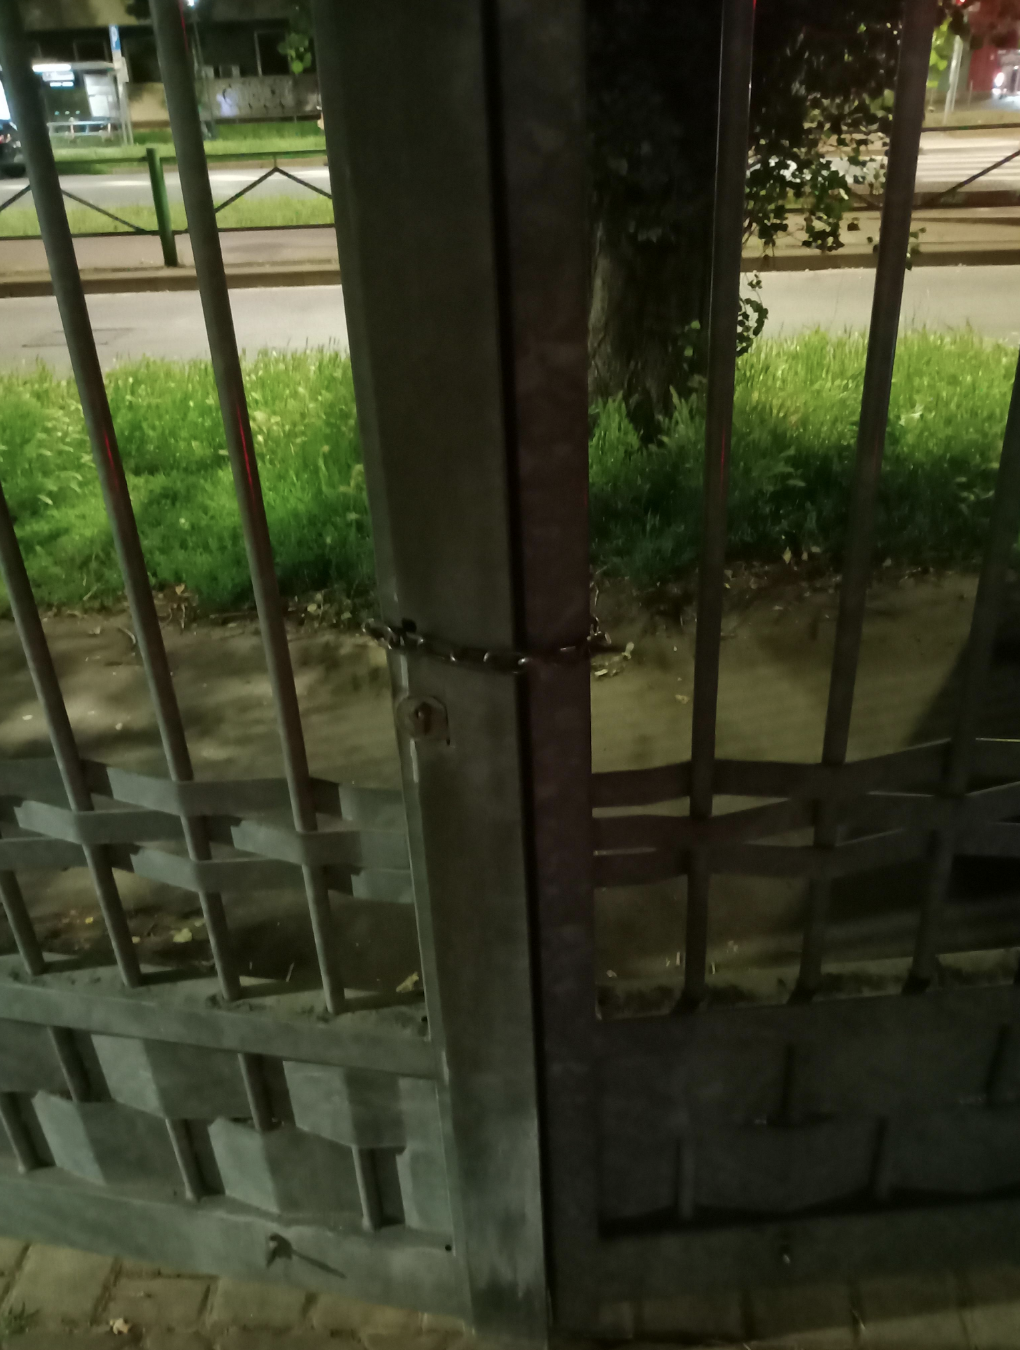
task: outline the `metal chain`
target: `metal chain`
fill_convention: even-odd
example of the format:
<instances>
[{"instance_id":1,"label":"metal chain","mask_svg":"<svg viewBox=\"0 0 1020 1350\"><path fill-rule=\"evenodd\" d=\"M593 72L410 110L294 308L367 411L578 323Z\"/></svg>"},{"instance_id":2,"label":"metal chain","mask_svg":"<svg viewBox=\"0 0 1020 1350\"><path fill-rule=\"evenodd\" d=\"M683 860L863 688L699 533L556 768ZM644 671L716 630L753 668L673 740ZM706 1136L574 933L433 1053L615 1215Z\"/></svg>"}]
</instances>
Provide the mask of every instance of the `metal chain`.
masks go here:
<instances>
[{"instance_id":1,"label":"metal chain","mask_svg":"<svg viewBox=\"0 0 1020 1350\"><path fill-rule=\"evenodd\" d=\"M567 665L587 661L593 653L606 650L609 644L597 618L593 616L588 636L581 642L547 650L526 652L509 649L487 649L457 645L442 639L427 636L408 629L396 629L380 620L366 623L363 631L388 650L409 654L423 655L450 664L462 665L505 673L511 673L542 665Z\"/></svg>"}]
</instances>

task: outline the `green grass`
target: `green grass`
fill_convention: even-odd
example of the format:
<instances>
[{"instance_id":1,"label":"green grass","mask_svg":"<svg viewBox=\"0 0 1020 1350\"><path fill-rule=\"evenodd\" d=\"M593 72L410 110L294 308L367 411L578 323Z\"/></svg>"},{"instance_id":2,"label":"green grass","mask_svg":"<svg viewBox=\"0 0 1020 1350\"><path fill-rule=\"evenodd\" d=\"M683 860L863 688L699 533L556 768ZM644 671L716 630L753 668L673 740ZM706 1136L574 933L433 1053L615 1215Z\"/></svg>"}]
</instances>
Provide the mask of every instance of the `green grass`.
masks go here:
<instances>
[{"instance_id":1,"label":"green grass","mask_svg":"<svg viewBox=\"0 0 1020 1350\"><path fill-rule=\"evenodd\" d=\"M269 159L278 154L292 155L296 152L316 158L325 155L325 138L316 124L299 123L297 133L291 123L255 123L225 129L216 139L205 142L207 159L215 161L229 161L242 154L249 163L248 157L257 154ZM116 171L129 161L145 162L145 146L149 143L167 147L167 156L172 156L172 137L168 129L137 134L134 145L126 146L118 142L92 143L85 146L68 138L54 137L54 146L58 163L63 171L81 173Z\"/></svg>"},{"instance_id":2,"label":"green grass","mask_svg":"<svg viewBox=\"0 0 1020 1350\"><path fill-rule=\"evenodd\" d=\"M221 227L263 228L282 225L293 226L331 225L333 221L332 201L310 192L306 196L296 197L281 195L249 195L222 210L218 217ZM100 233L130 233L128 227L117 223L99 212L67 203L67 216L73 235ZM0 213L0 237L39 237L39 225L34 207L13 206ZM149 230L156 229L155 210L151 205L114 205L109 208L114 215ZM186 230L187 224L183 203L170 203L171 219L175 230Z\"/></svg>"},{"instance_id":3,"label":"green grass","mask_svg":"<svg viewBox=\"0 0 1020 1350\"><path fill-rule=\"evenodd\" d=\"M356 600L372 590L371 546L350 366L334 351L285 355L261 354L245 364L252 422L281 587L290 595L332 587ZM218 404L208 364L146 361L119 368L108 377L109 397L153 586L183 583L211 607L229 607L248 601L250 589ZM39 601L58 606L103 605L118 599L121 584L73 384L38 366L32 374L0 376L0 474Z\"/></svg>"},{"instance_id":4,"label":"green grass","mask_svg":"<svg viewBox=\"0 0 1020 1350\"><path fill-rule=\"evenodd\" d=\"M28 1311L23 1304L8 1307L0 1316L0 1343L24 1334L34 1327L38 1319L39 1315L37 1311Z\"/></svg>"},{"instance_id":5,"label":"green grass","mask_svg":"<svg viewBox=\"0 0 1020 1350\"><path fill-rule=\"evenodd\" d=\"M209 148L225 141L260 141L274 138L290 142L308 140L323 144L323 135L315 120L287 121L262 121L242 123L223 120L217 123L217 138L207 144ZM172 144L172 135L169 127L135 130L134 137L136 144Z\"/></svg>"},{"instance_id":6,"label":"green grass","mask_svg":"<svg viewBox=\"0 0 1020 1350\"><path fill-rule=\"evenodd\" d=\"M837 565L843 544L865 355L863 336L835 338L817 332L789 342L760 342L738 366L729 498L729 555L735 559L776 561L785 550L817 549ZM876 555L911 563L968 563L979 555L985 532L1016 357L1015 350L963 331L947 335L914 332L901 340L896 363L876 530ZM591 444L591 510L593 562L605 571L651 587L685 572L697 559L704 425L699 409L679 403L654 447L642 447L618 404L608 404L596 417Z\"/></svg>"},{"instance_id":7,"label":"green grass","mask_svg":"<svg viewBox=\"0 0 1020 1350\"><path fill-rule=\"evenodd\" d=\"M864 340L814 334L789 342L762 342L739 365L730 484L730 556L776 562L786 549L816 548L837 567L844 533L864 356ZM913 563L970 563L980 555L1016 356L1013 350L964 334L913 334L903 340L897 361L875 555ZM253 424L281 587L292 596L330 587L363 604L372 593L371 541L349 362L333 351L261 355L245 364ZM145 361L118 368L108 378L110 399L153 586L185 585L211 609L247 604L250 591L217 403L208 364ZM48 606L104 605L119 598L121 585L73 384L40 367L28 374L0 375L0 472L38 598ZM650 587L682 577L696 563L704 416L695 404L679 404L654 446L641 445L618 403L594 411L590 449L592 560L597 569Z\"/></svg>"}]
</instances>

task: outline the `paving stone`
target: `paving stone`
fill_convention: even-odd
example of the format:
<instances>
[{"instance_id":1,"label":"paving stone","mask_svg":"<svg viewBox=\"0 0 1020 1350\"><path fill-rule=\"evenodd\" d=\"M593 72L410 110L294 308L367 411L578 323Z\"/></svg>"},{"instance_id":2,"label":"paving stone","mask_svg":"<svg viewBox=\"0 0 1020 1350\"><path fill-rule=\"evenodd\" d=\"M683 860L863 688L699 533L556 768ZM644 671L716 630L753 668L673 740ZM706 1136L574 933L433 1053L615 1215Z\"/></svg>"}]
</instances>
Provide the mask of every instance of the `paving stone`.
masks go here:
<instances>
[{"instance_id":1,"label":"paving stone","mask_svg":"<svg viewBox=\"0 0 1020 1350\"><path fill-rule=\"evenodd\" d=\"M174 1278L182 1273L173 1270L165 1269L157 1264L147 1262L125 1259L120 1262L119 1272L122 1277L137 1279L148 1279L160 1277Z\"/></svg>"},{"instance_id":2,"label":"paving stone","mask_svg":"<svg viewBox=\"0 0 1020 1350\"><path fill-rule=\"evenodd\" d=\"M975 1305L1020 1302L1020 1266L998 1266L968 1271L965 1277L965 1283L971 1303Z\"/></svg>"},{"instance_id":3,"label":"paving stone","mask_svg":"<svg viewBox=\"0 0 1020 1350\"><path fill-rule=\"evenodd\" d=\"M859 1290L860 1311L862 1323L928 1313L933 1313L958 1307L958 1291L955 1279L950 1274L926 1276L885 1277L862 1281Z\"/></svg>"},{"instance_id":4,"label":"paving stone","mask_svg":"<svg viewBox=\"0 0 1020 1350\"><path fill-rule=\"evenodd\" d=\"M754 1350L852 1350L857 1345L852 1327L838 1328L810 1329L782 1336L752 1341Z\"/></svg>"},{"instance_id":5,"label":"paving stone","mask_svg":"<svg viewBox=\"0 0 1020 1350\"><path fill-rule=\"evenodd\" d=\"M114 1265L112 1258L70 1249L35 1245L30 1248L3 1305L4 1309L24 1308L38 1314L37 1325L41 1328L59 1327L68 1323L88 1324L95 1313Z\"/></svg>"},{"instance_id":6,"label":"paving stone","mask_svg":"<svg viewBox=\"0 0 1020 1350\"><path fill-rule=\"evenodd\" d=\"M210 1342L207 1336L197 1331L186 1332L159 1328L147 1332L144 1339L145 1350L210 1350Z\"/></svg>"},{"instance_id":7,"label":"paving stone","mask_svg":"<svg viewBox=\"0 0 1020 1350\"><path fill-rule=\"evenodd\" d=\"M706 1294L692 1294L663 1299L643 1300L638 1307L637 1322L639 1336L643 1339L671 1338L678 1336L691 1341L724 1339L743 1340L745 1332L741 1296L736 1292Z\"/></svg>"},{"instance_id":8,"label":"paving stone","mask_svg":"<svg viewBox=\"0 0 1020 1350\"><path fill-rule=\"evenodd\" d=\"M9 1275L16 1267L28 1245L22 1240L0 1237L0 1280Z\"/></svg>"},{"instance_id":9,"label":"paving stone","mask_svg":"<svg viewBox=\"0 0 1020 1350\"><path fill-rule=\"evenodd\" d=\"M600 1304L597 1325L600 1336L615 1339L633 1339L636 1330L635 1305L631 1301Z\"/></svg>"},{"instance_id":10,"label":"paving stone","mask_svg":"<svg viewBox=\"0 0 1020 1350\"><path fill-rule=\"evenodd\" d=\"M28 1331L4 1342L4 1350L99 1350L107 1345L112 1338L99 1332L95 1329L84 1327L77 1329L45 1329Z\"/></svg>"},{"instance_id":11,"label":"paving stone","mask_svg":"<svg viewBox=\"0 0 1020 1350\"><path fill-rule=\"evenodd\" d=\"M116 1284L104 1313L107 1323L117 1317L143 1328L170 1328L185 1331L195 1327L199 1320L211 1281L195 1278L122 1279Z\"/></svg>"},{"instance_id":12,"label":"paving stone","mask_svg":"<svg viewBox=\"0 0 1020 1350\"><path fill-rule=\"evenodd\" d=\"M216 1338L216 1350L357 1350L357 1343L342 1337L332 1337L328 1333L312 1331L304 1328L282 1332L277 1330L232 1328ZM146 1350L153 1350L147 1343Z\"/></svg>"},{"instance_id":13,"label":"paving stone","mask_svg":"<svg viewBox=\"0 0 1020 1350\"><path fill-rule=\"evenodd\" d=\"M967 1350L967 1337L961 1312L957 1310L946 1310L940 1313L912 1315L870 1322L861 1326L861 1344L868 1350L920 1350Z\"/></svg>"},{"instance_id":14,"label":"paving stone","mask_svg":"<svg viewBox=\"0 0 1020 1350\"><path fill-rule=\"evenodd\" d=\"M861 1321L860 1342L869 1350L912 1350L916 1347L926 1350L966 1350L967 1342L956 1281L949 1275L911 1276L870 1280L861 1283L859 1306Z\"/></svg>"},{"instance_id":15,"label":"paving stone","mask_svg":"<svg viewBox=\"0 0 1020 1350\"><path fill-rule=\"evenodd\" d=\"M750 1297L752 1327L755 1338L765 1341L800 1336L805 1333L819 1333L824 1339L831 1334L836 1342L844 1331L852 1340L853 1325L849 1287L841 1284L813 1284L769 1287L753 1290Z\"/></svg>"},{"instance_id":16,"label":"paving stone","mask_svg":"<svg viewBox=\"0 0 1020 1350\"><path fill-rule=\"evenodd\" d=\"M416 1335L422 1328L422 1313L373 1304L325 1293L315 1301L311 1311L311 1324L316 1330L346 1333L361 1336L365 1333L396 1336Z\"/></svg>"},{"instance_id":17,"label":"paving stone","mask_svg":"<svg viewBox=\"0 0 1020 1350\"><path fill-rule=\"evenodd\" d=\"M962 1315L969 1342L973 1350L1020 1350L1020 1301L984 1304L978 1307L964 1309Z\"/></svg>"},{"instance_id":18,"label":"paving stone","mask_svg":"<svg viewBox=\"0 0 1020 1350\"><path fill-rule=\"evenodd\" d=\"M418 1331L402 1332L383 1332L366 1330L361 1333L360 1338L367 1350L445 1350L449 1343L450 1336L439 1333L425 1333Z\"/></svg>"},{"instance_id":19,"label":"paving stone","mask_svg":"<svg viewBox=\"0 0 1020 1350\"><path fill-rule=\"evenodd\" d=\"M467 1328L463 1320L452 1316L425 1312L423 1319L422 1330L427 1333L437 1332L460 1337L467 1335Z\"/></svg>"},{"instance_id":20,"label":"paving stone","mask_svg":"<svg viewBox=\"0 0 1020 1350\"><path fill-rule=\"evenodd\" d=\"M218 1282L213 1293L208 1320L211 1327L229 1327L289 1330L301 1321L308 1296L306 1291L289 1285L264 1283L254 1284L224 1278Z\"/></svg>"}]
</instances>

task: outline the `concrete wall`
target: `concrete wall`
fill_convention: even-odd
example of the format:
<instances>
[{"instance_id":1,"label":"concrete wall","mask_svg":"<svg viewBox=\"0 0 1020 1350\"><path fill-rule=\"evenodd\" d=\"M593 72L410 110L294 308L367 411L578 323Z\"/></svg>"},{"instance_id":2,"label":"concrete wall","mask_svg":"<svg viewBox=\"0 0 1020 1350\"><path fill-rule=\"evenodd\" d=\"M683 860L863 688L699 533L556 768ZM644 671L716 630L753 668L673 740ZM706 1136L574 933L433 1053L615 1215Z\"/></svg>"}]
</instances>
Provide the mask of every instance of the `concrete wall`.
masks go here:
<instances>
[{"instance_id":1,"label":"concrete wall","mask_svg":"<svg viewBox=\"0 0 1020 1350\"><path fill-rule=\"evenodd\" d=\"M30 30L100 27L113 23L129 25L138 22L126 13L125 0L18 0L26 27Z\"/></svg>"},{"instance_id":2,"label":"concrete wall","mask_svg":"<svg viewBox=\"0 0 1020 1350\"><path fill-rule=\"evenodd\" d=\"M18 0L26 26L31 30L100 27L112 24L134 25L138 21L127 14L124 0ZM206 0L201 7L201 18L217 21L241 21L288 20L290 8L286 0Z\"/></svg>"},{"instance_id":3,"label":"concrete wall","mask_svg":"<svg viewBox=\"0 0 1020 1350\"><path fill-rule=\"evenodd\" d=\"M233 79L215 79L208 81L210 96L215 101L214 114L219 119L231 118L277 120L318 112L318 81L315 75L279 76L245 77Z\"/></svg>"},{"instance_id":4,"label":"concrete wall","mask_svg":"<svg viewBox=\"0 0 1020 1350\"><path fill-rule=\"evenodd\" d=\"M315 75L273 76L232 79L215 79L208 81L209 92L216 101L215 114L217 120L246 119L282 120L318 112L318 85ZM128 87L132 122L137 126L166 126L168 122L163 85L154 83L137 83Z\"/></svg>"}]
</instances>

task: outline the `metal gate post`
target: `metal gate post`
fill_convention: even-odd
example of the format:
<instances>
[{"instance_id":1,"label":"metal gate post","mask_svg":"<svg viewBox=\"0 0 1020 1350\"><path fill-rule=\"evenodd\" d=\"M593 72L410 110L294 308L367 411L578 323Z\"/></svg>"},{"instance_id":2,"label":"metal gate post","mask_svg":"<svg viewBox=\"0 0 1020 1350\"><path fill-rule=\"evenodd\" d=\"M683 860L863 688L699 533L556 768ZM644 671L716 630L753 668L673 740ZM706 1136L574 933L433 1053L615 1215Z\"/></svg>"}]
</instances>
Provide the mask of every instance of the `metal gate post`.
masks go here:
<instances>
[{"instance_id":1,"label":"metal gate post","mask_svg":"<svg viewBox=\"0 0 1020 1350\"><path fill-rule=\"evenodd\" d=\"M537 1L440 0L423 7L392 0L323 0L315 6L317 54L383 617L388 626L429 1027L445 1080L446 1144L456 1236L474 1326L482 1332L541 1341L547 1327L531 906L542 877L541 902L555 903L554 888L585 884L590 862L588 790L585 299L579 80L582 28L574 0L547 16ZM569 848L559 848L546 824L573 793ZM543 767L531 775L532 741L542 742ZM580 875L558 879L580 857ZM532 807L541 826L530 839Z\"/></svg>"},{"instance_id":2,"label":"metal gate post","mask_svg":"<svg viewBox=\"0 0 1020 1350\"><path fill-rule=\"evenodd\" d=\"M507 343L511 364L523 643L532 653L582 648L591 630L588 498L587 270L583 5L572 0L502 0L498 24L511 312ZM598 1225L594 1078L591 1073L596 1022L589 662L535 660L527 670L523 719L531 813L533 879L542 1036L546 1229L552 1314L557 1327L588 1327L596 1321L598 1297L594 1276Z\"/></svg>"},{"instance_id":3,"label":"metal gate post","mask_svg":"<svg viewBox=\"0 0 1020 1350\"><path fill-rule=\"evenodd\" d=\"M167 267L179 266L176 242L172 226L163 165L159 147L155 145L150 145L145 148L158 232L162 248L164 263Z\"/></svg>"}]
</instances>

